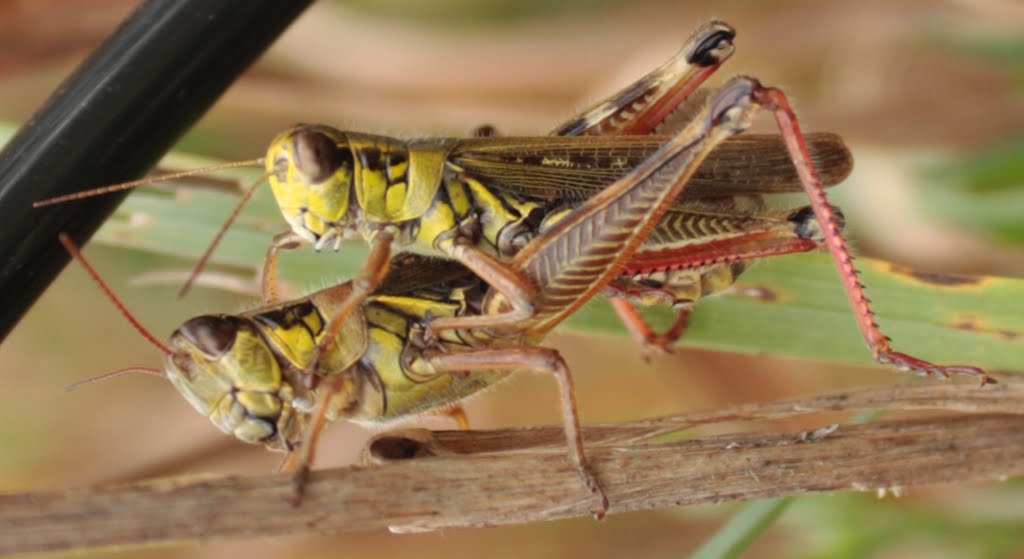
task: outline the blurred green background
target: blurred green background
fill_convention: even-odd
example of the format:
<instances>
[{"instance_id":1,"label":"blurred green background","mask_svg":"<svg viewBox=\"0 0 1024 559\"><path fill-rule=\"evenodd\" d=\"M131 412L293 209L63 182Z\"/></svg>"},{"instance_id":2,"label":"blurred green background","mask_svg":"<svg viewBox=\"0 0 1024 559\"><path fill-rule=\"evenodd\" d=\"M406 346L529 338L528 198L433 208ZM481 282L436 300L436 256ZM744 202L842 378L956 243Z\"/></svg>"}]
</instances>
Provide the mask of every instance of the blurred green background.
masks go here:
<instances>
[{"instance_id":1,"label":"blurred green background","mask_svg":"<svg viewBox=\"0 0 1024 559\"><path fill-rule=\"evenodd\" d=\"M855 154L856 174L836 191L858 252L926 270L1023 277L1024 256L1024 5L1015 0L814 2L565 0L561 2L437 0L358 1L317 3L184 139L179 150L222 159L256 157L276 131L292 123L314 121L379 133L463 135L481 123L492 123L505 133L539 134L664 61L699 22L717 16L738 27L737 53L716 79L747 72L791 92L805 129L841 132ZM63 385L130 365L158 366L159 357L120 318L79 269L71 265L0 348L0 491L48 489L190 472L264 473L273 470L279 457L225 438L165 384L150 378L126 378L63 394ZM1024 557L1024 507L1020 482L995 485L914 489L900 499L851 494L799 498L748 550L749 557ZM576 371L583 419L610 422L869 384L916 382L883 368L686 348L645 365L628 337L567 333L551 336ZM738 504L723 504L545 524L413 535L378 533L175 547L119 553L124 557L347 557L352 556L479 557L683 556L693 551L736 511ZM0 120L22 122L71 69L135 4L121 0L0 2ZM178 285L132 286L133 279L155 270L183 271L191 261L93 244L86 251L128 304L159 338L196 313L243 310L255 297L200 288L181 303L173 298ZM559 413L550 379L523 376L469 403L473 427L557 423ZM320 455L320 466L350 463L370 433L341 422L329 430ZM763 428L812 428L841 417L815 417L776 422ZM1003 302L1007 315L1024 315L1024 299ZM800 341L799 329L779 318L779 329ZM326 267L317 283L338 279ZM896 339L898 349L917 349ZM425 424L448 429L440 419Z\"/></svg>"}]
</instances>

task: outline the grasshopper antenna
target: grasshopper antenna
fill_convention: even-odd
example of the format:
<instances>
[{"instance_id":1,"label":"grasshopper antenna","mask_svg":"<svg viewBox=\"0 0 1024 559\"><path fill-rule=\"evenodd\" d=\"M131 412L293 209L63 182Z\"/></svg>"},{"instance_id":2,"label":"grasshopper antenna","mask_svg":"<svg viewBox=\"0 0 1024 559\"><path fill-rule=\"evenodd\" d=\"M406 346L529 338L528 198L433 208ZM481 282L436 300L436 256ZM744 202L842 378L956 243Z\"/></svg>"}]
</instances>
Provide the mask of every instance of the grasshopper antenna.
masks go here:
<instances>
[{"instance_id":1,"label":"grasshopper antenna","mask_svg":"<svg viewBox=\"0 0 1024 559\"><path fill-rule=\"evenodd\" d=\"M66 249L85 269L94 281L119 311L142 336L165 355L172 356L172 351L152 335L132 314L82 254L77 246L66 233L60 233L58 237L61 243Z\"/></svg>"},{"instance_id":2,"label":"grasshopper antenna","mask_svg":"<svg viewBox=\"0 0 1024 559\"><path fill-rule=\"evenodd\" d=\"M127 374L134 373L141 373L162 378L165 378L164 373L158 369L143 367L131 367L122 369L73 383L64 387L64 392L70 392L86 385L104 381Z\"/></svg>"},{"instance_id":3,"label":"grasshopper antenna","mask_svg":"<svg viewBox=\"0 0 1024 559\"><path fill-rule=\"evenodd\" d=\"M202 168L151 177L110 185L36 201L32 206L38 208L81 199L132 189L142 185L169 181L196 175L209 173L217 171L241 167L263 166L264 162L263 158L225 163Z\"/></svg>"},{"instance_id":4,"label":"grasshopper antenna","mask_svg":"<svg viewBox=\"0 0 1024 559\"><path fill-rule=\"evenodd\" d=\"M186 281L179 291L177 295L179 299L183 298L188 292L228 229L235 220L243 207L251 198L258 187L264 183L269 177L271 173L264 173L245 190L242 196L232 210L204 252L196 263Z\"/></svg>"}]
</instances>

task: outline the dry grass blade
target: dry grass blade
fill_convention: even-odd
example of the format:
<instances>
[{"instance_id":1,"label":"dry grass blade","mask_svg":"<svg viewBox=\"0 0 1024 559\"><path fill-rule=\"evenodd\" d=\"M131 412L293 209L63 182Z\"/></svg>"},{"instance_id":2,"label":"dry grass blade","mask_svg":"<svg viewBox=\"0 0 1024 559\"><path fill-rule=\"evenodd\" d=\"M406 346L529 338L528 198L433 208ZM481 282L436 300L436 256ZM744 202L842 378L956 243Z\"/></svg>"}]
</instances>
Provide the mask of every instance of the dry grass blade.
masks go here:
<instances>
[{"instance_id":1,"label":"dry grass blade","mask_svg":"<svg viewBox=\"0 0 1024 559\"><path fill-rule=\"evenodd\" d=\"M381 435L367 448L368 464L314 473L306 501L294 510L289 504L290 485L288 476L173 478L102 487L0 496L0 553L86 548L162 542L330 532L388 527L411 530L518 523L587 515L591 504L570 465L565 462L560 429L547 427L483 432L431 432L416 430ZM588 427L586 434L594 465L613 503L613 512L844 489L871 489L1001 479L1024 472L1024 384L1013 384L982 388L948 385L875 388L744 406L721 412ZM750 420L865 407L945 410L944 415L798 432L767 432L669 440L663 437L694 425L741 419Z\"/></svg>"}]
</instances>

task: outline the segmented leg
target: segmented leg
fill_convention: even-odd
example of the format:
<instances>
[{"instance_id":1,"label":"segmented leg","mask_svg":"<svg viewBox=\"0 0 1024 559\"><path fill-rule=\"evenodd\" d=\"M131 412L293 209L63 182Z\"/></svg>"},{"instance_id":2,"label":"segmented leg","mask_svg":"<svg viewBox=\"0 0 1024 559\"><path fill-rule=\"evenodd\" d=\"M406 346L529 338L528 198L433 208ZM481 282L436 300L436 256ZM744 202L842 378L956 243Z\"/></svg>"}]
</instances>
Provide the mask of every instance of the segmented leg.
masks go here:
<instances>
[{"instance_id":1,"label":"segmented leg","mask_svg":"<svg viewBox=\"0 0 1024 559\"><path fill-rule=\"evenodd\" d=\"M275 303L277 299L277 269L278 255L281 250L291 250L301 246L307 242L290 229L275 236L268 247L262 272L261 283L264 303L269 304Z\"/></svg>"},{"instance_id":2,"label":"segmented leg","mask_svg":"<svg viewBox=\"0 0 1024 559\"><path fill-rule=\"evenodd\" d=\"M676 309L676 314L670 326L661 333L656 333L647 321L627 299L613 296L609 297L609 301L632 336L642 346L642 357L648 362L653 354L662 354L671 352L671 347L686 331L692 311L692 305L682 306Z\"/></svg>"},{"instance_id":3,"label":"segmented leg","mask_svg":"<svg viewBox=\"0 0 1024 559\"><path fill-rule=\"evenodd\" d=\"M471 374L476 371L511 369L524 370L551 375L558 383L563 423L570 458L580 478L587 489L598 498L599 504L593 511L596 518L601 519L607 510L609 502L599 482L592 472L585 455L573 380L569 368L559 353L553 349L535 346L521 346L499 349L485 349L463 352L434 354L428 353L423 354L421 365L436 374L459 372Z\"/></svg>"},{"instance_id":4,"label":"segmented leg","mask_svg":"<svg viewBox=\"0 0 1024 559\"><path fill-rule=\"evenodd\" d=\"M909 370L945 378L952 374L964 374L978 377L983 385L996 382L980 368L963 365L941 366L893 350L889 345L889 338L880 331L849 251L841 232L841 225L835 209L829 203L817 171L811 162L811 158L794 112L783 91L773 88L759 88L755 93L755 99L765 108L773 112L809 199L816 218L823 228L826 244L836 264L848 299L853 309L859 329L877 361L884 364L891 364L902 370Z\"/></svg>"},{"instance_id":5,"label":"segmented leg","mask_svg":"<svg viewBox=\"0 0 1024 559\"><path fill-rule=\"evenodd\" d=\"M290 451L279 469L283 472L292 474L292 489L291 502L294 507L300 505L304 496L305 488L315 457L317 443L327 420L327 413L331 400L340 393L345 385L344 377L338 375L323 378L317 387L317 402L312 415L303 434L303 439L299 447Z\"/></svg>"},{"instance_id":6,"label":"segmented leg","mask_svg":"<svg viewBox=\"0 0 1024 559\"><path fill-rule=\"evenodd\" d=\"M369 256L350 283L351 291L329 320L325 328L325 332L304 372L307 375L314 375L318 372L320 358L329 346L335 342L341 327L354 310L363 303L382 281L386 274L391 257L391 246L394 240L393 234L388 231L381 231L372 239Z\"/></svg>"}]
</instances>

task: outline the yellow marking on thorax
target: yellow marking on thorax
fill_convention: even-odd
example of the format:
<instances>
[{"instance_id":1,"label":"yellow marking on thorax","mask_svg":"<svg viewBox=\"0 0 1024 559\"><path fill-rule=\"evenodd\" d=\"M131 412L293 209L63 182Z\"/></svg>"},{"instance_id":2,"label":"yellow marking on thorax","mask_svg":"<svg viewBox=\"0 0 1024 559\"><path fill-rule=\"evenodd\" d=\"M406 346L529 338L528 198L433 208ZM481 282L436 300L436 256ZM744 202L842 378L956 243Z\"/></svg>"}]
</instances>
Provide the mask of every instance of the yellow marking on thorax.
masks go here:
<instances>
[{"instance_id":1,"label":"yellow marking on thorax","mask_svg":"<svg viewBox=\"0 0 1024 559\"><path fill-rule=\"evenodd\" d=\"M265 322L257 322L263 335L274 347L275 352L283 356L291 363L298 368L304 368L310 361L313 352L319 340L309 333L319 334L323 332L324 324L318 313L314 310L302 314L297 321L290 324L283 324L277 320L272 327ZM288 316L296 317L295 313Z\"/></svg>"}]
</instances>

